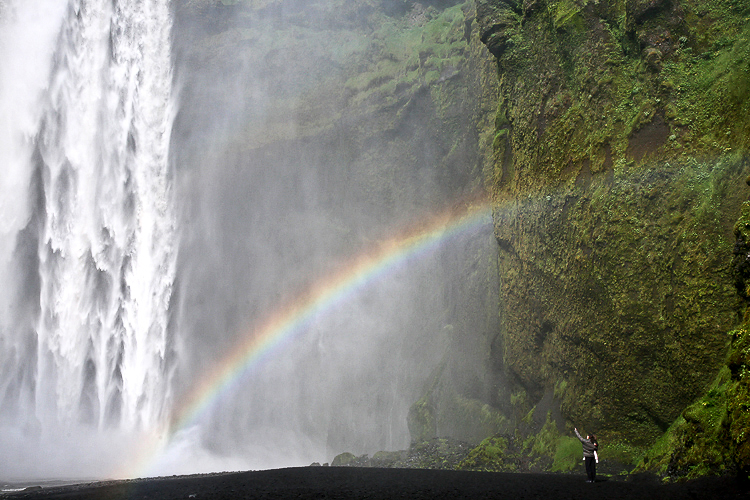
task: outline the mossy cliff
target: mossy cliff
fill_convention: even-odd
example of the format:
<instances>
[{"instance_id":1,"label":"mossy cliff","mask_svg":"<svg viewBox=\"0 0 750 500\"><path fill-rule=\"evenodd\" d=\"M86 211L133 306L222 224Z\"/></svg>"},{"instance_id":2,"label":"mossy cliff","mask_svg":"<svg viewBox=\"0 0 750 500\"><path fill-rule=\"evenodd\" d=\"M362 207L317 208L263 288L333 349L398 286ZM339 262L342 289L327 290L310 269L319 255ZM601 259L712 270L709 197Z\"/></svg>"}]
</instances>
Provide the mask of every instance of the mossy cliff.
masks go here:
<instances>
[{"instance_id":1,"label":"mossy cliff","mask_svg":"<svg viewBox=\"0 0 750 500\"><path fill-rule=\"evenodd\" d=\"M215 157L247 170L271 157L284 164L308 164L303 177L283 180L322 188L316 201L330 227L325 255L346 255L366 240L378 238L387 227L483 188L492 199L496 247L468 247L469 260L446 259L446 273L470 278L450 292L466 300L435 320L435 339L447 339L448 354L427 379L407 418L418 456L434 456L447 446L440 438L460 439L479 446L450 448L450 466L486 470L569 470L578 463L579 443L570 437L572 426L601 436L603 466L616 460L628 471L643 457L642 468L680 474L741 468L747 465L747 336L742 314L747 299L746 226L735 224L748 192L750 124L750 5L740 0L331 0L325 3L290 0L176 0L178 65L184 100L175 135L184 146L177 154L180 166ZM324 264L298 263L314 250L280 263L325 272ZM332 441L330 450L362 452L358 442ZM392 463L442 463L397 455ZM712 466L701 469L695 464L710 454ZM281 291L296 283L272 283Z\"/></svg>"},{"instance_id":2,"label":"mossy cliff","mask_svg":"<svg viewBox=\"0 0 750 500\"><path fill-rule=\"evenodd\" d=\"M475 0L481 37L497 60L500 85L490 183L495 205L495 233L500 247L501 329L495 353L532 405L562 383L555 395L565 421L601 435L601 442L647 447L663 434L688 406L706 392L725 363L731 330L739 323L741 307L730 268L735 240L735 220L747 196L750 68L750 5L741 1L657 0ZM731 395L731 430L746 420L747 394L734 368ZM747 454L735 429L735 445L723 450L742 464ZM497 407L502 407L508 395L498 394ZM743 342L744 333L734 333L735 343Z\"/></svg>"},{"instance_id":3,"label":"mossy cliff","mask_svg":"<svg viewBox=\"0 0 750 500\"><path fill-rule=\"evenodd\" d=\"M708 474L734 473L746 479L750 478L750 395L750 310L746 307L742 325L729 333L730 347L726 363L704 395L684 410L670 428L644 456L638 466L639 470L652 470L668 476L693 477ZM745 202L742 207L741 216L735 226L736 244L734 249L733 272L738 292L744 299L748 298L750 251L748 244L750 233L750 202Z\"/></svg>"}]
</instances>

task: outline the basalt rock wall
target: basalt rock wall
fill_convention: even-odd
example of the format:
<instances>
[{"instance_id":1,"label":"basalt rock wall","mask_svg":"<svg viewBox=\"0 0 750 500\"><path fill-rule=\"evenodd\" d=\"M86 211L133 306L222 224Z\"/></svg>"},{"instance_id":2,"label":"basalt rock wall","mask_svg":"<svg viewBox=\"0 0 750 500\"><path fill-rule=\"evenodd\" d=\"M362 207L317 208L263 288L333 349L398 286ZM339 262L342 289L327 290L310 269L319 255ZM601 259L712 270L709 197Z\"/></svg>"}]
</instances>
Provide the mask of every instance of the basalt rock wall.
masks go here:
<instances>
[{"instance_id":1,"label":"basalt rock wall","mask_svg":"<svg viewBox=\"0 0 750 500\"><path fill-rule=\"evenodd\" d=\"M475 0L480 37L497 60L500 93L496 114L491 187L495 204L495 232L500 251L499 266L502 351L496 351L530 407L552 391L566 421L613 442L650 446L694 400L704 393L725 364L730 330L740 322L743 307L733 276L734 225L747 196L750 68L750 6L740 1L542 0Z\"/></svg>"},{"instance_id":2,"label":"basalt rock wall","mask_svg":"<svg viewBox=\"0 0 750 500\"><path fill-rule=\"evenodd\" d=\"M492 201L496 247L475 249L470 261L445 260L447 272L472 278L449 292L463 298L438 337L447 336L450 354L429 375L408 416L412 440L450 437L476 442L492 435L464 466L491 469L500 442L518 456L514 468L572 467L552 458L562 446L576 456L581 445L560 439L573 425L601 436L610 456L627 463L638 459L696 400L727 380L727 350L743 336L727 336L742 320L744 280L734 226L748 192L750 124L750 7L741 0L566 0L380 1L182 0L175 2L178 80L183 82L183 102L175 133L180 168L212 158L242 172L270 157L289 165L309 161L299 185L326 187L346 181L346 190L332 190L320 199L326 220L335 222L323 248L312 248L303 255L345 255L392 224L482 189ZM302 273L270 286L283 290L307 279ZM673 448L650 460L683 464ZM305 221L289 217L289 233L305 232ZM324 272L326 263L305 260L308 272ZM729 372L739 378L743 364L735 358ZM531 467L529 455L548 457ZM341 205L362 208L342 215ZM230 310L221 321L234 321Z\"/></svg>"}]
</instances>

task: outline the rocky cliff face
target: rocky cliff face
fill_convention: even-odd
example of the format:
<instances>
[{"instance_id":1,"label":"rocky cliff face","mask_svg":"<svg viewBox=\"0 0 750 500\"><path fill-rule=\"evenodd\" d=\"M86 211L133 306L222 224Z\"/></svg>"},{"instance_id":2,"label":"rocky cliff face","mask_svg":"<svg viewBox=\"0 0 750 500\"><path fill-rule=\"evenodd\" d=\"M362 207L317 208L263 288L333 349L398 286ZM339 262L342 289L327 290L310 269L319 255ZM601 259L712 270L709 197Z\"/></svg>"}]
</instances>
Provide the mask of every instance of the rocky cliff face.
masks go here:
<instances>
[{"instance_id":1,"label":"rocky cliff face","mask_svg":"<svg viewBox=\"0 0 750 500\"><path fill-rule=\"evenodd\" d=\"M553 390L565 418L608 440L640 445L651 445L706 388L726 361L728 332L739 322L741 307L729 269L735 240L733 229L742 202L747 198L748 93L750 82L749 6L742 2L663 1L509 0L476 0L480 37L497 59L501 89L497 112L492 189L496 205L495 230L500 249L502 359L515 379L534 402Z\"/></svg>"},{"instance_id":2,"label":"rocky cliff face","mask_svg":"<svg viewBox=\"0 0 750 500\"><path fill-rule=\"evenodd\" d=\"M320 203L339 229L330 233L324 253L346 253L353 239L378 237L378 228L483 188L492 200L497 247L476 249L475 261L450 261L455 277L491 273L492 286L452 290L467 297L444 330L452 347L413 405L408 418L412 439L451 437L476 442L488 437L462 464L468 468L515 470L534 468L571 469L581 446L563 435L574 425L600 435L605 459L634 464L659 437L659 445L647 454L643 467L685 474L709 451L686 438L702 428L705 443L720 435L735 444L717 450L712 471L748 462L742 432L747 420L747 337L741 325L745 298L745 225L734 226L748 191L750 124L750 6L738 0L505 0L443 1L379 0L312 2L285 0L181 0L175 3L180 66L187 84L176 136L183 143L181 164L190 165L209 154L244 170L268 156L283 162L312 161L303 181L325 187L347 178L346 190L333 191ZM341 216L336 205L358 205L362 211ZM305 231L304 222L288 218L293 230Z\"/></svg>"}]
</instances>

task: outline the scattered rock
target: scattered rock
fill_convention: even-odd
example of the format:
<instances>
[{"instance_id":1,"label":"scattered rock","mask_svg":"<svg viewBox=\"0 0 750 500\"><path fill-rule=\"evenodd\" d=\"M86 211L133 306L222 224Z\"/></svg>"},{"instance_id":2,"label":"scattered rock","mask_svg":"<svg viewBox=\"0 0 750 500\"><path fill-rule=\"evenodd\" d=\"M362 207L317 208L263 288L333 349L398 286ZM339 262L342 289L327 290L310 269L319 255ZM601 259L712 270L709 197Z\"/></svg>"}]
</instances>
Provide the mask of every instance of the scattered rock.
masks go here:
<instances>
[{"instance_id":1,"label":"scattered rock","mask_svg":"<svg viewBox=\"0 0 750 500\"><path fill-rule=\"evenodd\" d=\"M353 454L348 452L345 452L338 455L334 458L332 462L332 466L349 466L353 464L358 458Z\"/></svg>"},{"instance_id":2,"label":"scattered rock","mask_svg":"<svg viewBox=\"0 0 750 500\"><path fill-rule=\"evenodd\" d=\"M336 456L333 461L331 465L335 467L368 467L372 466L369 456L366 454L358 457L353 454L348 452L344 452Z\"/></svg>"}]
</instances>

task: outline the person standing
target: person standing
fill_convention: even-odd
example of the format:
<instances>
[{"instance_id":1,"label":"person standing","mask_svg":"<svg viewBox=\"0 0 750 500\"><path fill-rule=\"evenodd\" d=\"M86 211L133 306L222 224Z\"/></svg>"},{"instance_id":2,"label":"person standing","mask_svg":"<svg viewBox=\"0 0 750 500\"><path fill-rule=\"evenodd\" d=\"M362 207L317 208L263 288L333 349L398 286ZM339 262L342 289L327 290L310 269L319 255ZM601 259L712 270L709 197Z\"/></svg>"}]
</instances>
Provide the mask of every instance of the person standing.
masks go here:
<instances>
[{"instance_id":1,"label":"person standing","mask_svg":"<svg viewBox=\"0 0 750 500\"><path fill-rule=\"evenodd\" d=\"M583 449L583 453L586 471L588 478L587 482L593 483L596 479L596 465L598 462L598 443L594 435L587 435L585 439L581 436L576 428L574 428L576 437L581 441Z\"/></svg>"}]
</instances>

